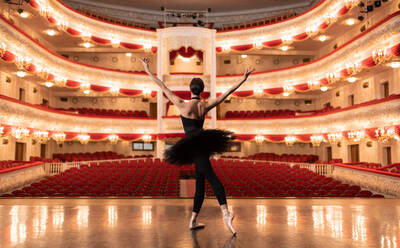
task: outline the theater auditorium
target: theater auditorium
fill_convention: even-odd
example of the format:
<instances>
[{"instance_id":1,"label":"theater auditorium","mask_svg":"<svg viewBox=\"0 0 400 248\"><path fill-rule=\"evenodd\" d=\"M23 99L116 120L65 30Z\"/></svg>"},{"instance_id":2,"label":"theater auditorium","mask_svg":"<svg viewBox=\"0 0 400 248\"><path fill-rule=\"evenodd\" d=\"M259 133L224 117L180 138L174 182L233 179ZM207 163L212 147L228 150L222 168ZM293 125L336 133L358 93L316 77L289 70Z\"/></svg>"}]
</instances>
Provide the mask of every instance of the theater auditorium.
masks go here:
<instances>
[{"instance_id":1,"label":"theater auditorium","mask_svg":"<svg viewBox=\"0 0 400 248\"><path fill-rule=\"evenodd\" d=\"M0 247L175 247L179 248L250 247L363 247L400 248L400 0L287 0L215 1L149 0L145 1L105 0L3 0L0 6ZM170 156L191 159L189 163L177 164Z\"/></svg>"}]
</instances>

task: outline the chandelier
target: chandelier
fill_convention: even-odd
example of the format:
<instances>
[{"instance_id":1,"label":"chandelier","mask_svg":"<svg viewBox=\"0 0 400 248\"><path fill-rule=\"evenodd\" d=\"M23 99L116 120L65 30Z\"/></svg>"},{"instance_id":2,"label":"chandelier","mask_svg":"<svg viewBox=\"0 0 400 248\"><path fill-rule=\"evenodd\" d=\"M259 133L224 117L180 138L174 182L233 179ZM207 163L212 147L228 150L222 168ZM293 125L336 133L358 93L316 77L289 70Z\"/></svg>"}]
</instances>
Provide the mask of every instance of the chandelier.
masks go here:
<instances>
[{"instance_id":1,"label":"chandelier","mask_svg":"<svg viewBox=\"0 0 400 248\"><path fill-rule=\"evenodd\" d=\"M293 146L297 139L295 136L286 136L285 138L285 142L287 146Z\"/></svg>"},{"instance_id":2,"label":"chandelier","mask_svg":"<svg viewBox=\"0 0 400 248\"><path fill-rule=\"evenodd\" d=\"M30 133L29 129L25 128L12 128L12 133L11 131L12 136L18 140L23 140L28 137Z\"/></svg>"},{"instance_id":3,"label":"chandelier","mask_svg":"<svg viewBox=\"0 0 400 248\"><path fill-rule=\"evenodd\" d=\"M385 50L383 49L377 49L372 52L372 56L373 60L377 65L381 63L385 60Z\"/></svg>"},{"instance_id":4,"label":"chandelier","mask_svg":"<svg viewBox=\"0 0 400 248\"><path fill-rule=\"evenodd\" d=\"M44 143L48 141L49 137L49 132L47 131L35 130L37 131L34 131L33 135L33 139L38 142L40 143Z\"/></svg>"},{"instance_id":5,"label":"chandelier","mask_svg":"<svg viewBox=\"0 0 400 248\"><path fill-rule=\"evenodd\" d=\"M108 140L113 144L117 144L119 139L119 136L114 134L112 134L108 136Z\"/></svg>"},{"instance_id":6,"label":"chandelier","mask_svg":"<svg viewBox=\"0 0 400 248\"><path fill-rule=\"evenodd\" d=\"M152 136L150 135L143 135L142 138L143 141L147 143L151 141L152 140Z\"/></svg>"},{"instance_id":7,"label":"chandelier","mask_svg":"<svg viewBox=\"0 0 400 248\"><path fill-rule=\"evenodd\" d=\"M0 57L3 57L6 51L6 44L5 43L1 43L0 46Z\"/></svg>"},{"instance_id":8,"label":"chandelier","mask_svg":"<svg viewBox=\"0 0 400 248\"><path fill-rule=\"evenodd\" d=\"M145 98L149 98L151 95L151 90L147 88L143 89L143 94Z\"/></svg>"},{"instance_id":9,"label":"chandelier","mask_svg":"<svg viewBox=\"0 0 400 248\"><path fill-rule=\"evenodd\" d=\"M342 138L342 133L338 132L340 133L333 133L326 135L328 136L328 140L330 144L335 144L341 140Z\"/></svg>"},{"instance_id":10,"label":"chandelier","mask_svg":"<svg viewBox=\"0 0 400 248\"><path fill-rule=\"evenodd\" d=\"M119 94L119 90L121 90L117 87L113 86L110 88L110 91L111 95L116 96L120 95Z\"/></svg>"},{"instance_id":11,"label":"chandelier","mask_svg":"<svg viewBox=\"0 0 400 248\"><path fill-rule=\"evenodd\" d=\"M24 57L19 55L17 55L15 59L15 63L18 69L22 70L23 69L24 69L31 63L32 59L28 57Z\"/></svg>"},{"instance_id":12,"label":"chandelier","mask_svg":"<svg viewBox=\"0 0 400 248\"><path fill-rule=\"evenodd\" d=\"M284 93L283 91L283 96L288 96L294 91L294 87L290 85L285 86L283 87Z\"/></svg>"},{"instance_id":13,"label":"chandelier","mask_svg":"<svg viewBox=\"0 0 400 248\"><path fill-rule=\"evenodd\" d=\"M360 130L356 131L352 131L348 132L348 139L354 142L357 142L363 140L365 137L365 131L363 130Z\"/></svg>"},{"instance_id":14,"label":"chandelier","mask_svg":"<svg viewBox=\"0 0 400 248\"><path fill-rule=\"evenodd\" d=\"M396 133L396 131L394 127L387 129L383 128L379 128L375 130L375 136L379 142L384 142L382 143L388 142L391 138L395 138L396 140L396 136L398 137Z\"/></svg>"},{"instance_id":15,"label":"chandelier","mask_svg":"<svg viewBox=\"0 0 400 248\"><path fill-rule=\"evenodd\" d=\"M54 133L52 136L53 140L55 140L57 144L60 144L65 141L66 137L66 134L64 133Z\"/></svg>"},{"instance_id":16,"label":"chandelier","mask_svg":"<svg viewBox=\"0 0 400 248\"><path fill-rule=\"evenodd\" d=\"M256 135L255 138L254 138L257 144L260 144L264 142L265 138L263 135Z\"/></svg>"},{"instance_id":17,"label":"chandelier","mask_svg":"<svg viewBox=\"0 0 400 248\"><path fill-rule=\"evenodd\" d=\"M361 67L360 63L356 62L354 63L347 63L346 66L347 73L351 75L355 74L361 71Z\"/></svg>"},{"instance_id":18,"label":"chandelier","mask_svg":"<svg viewBox=\"0 0 400 248\"><path fill-rule=\"evenodd\" d=\"M313 26L309 26L305 28L307 29L305 31L308 36L313 36L318 33L318 26L314 25Z\"/></svg>"},{"instance_id":19,"label":"chandelier","mask_svg":"<svg viewBox=\"0 0 400 248\"><path fill-rule=\"evenodd\" d=\"M79 134L78 136L78 140L79 140L81 144L88 144L88 143L90 139L90 135L84 134Z\"/></svg>"},{"instance_id":20,"label":"chandelier","mask_svg":"<svg viewBox=\"0 0 400 248\"><path fill-rule=\"evenodd\" d=\"M324 137L321 135L312 135L310 138L311 142L313 146L318 146L316 147L320 146L320 144L324 141Z\"/></svg>"},{"instance_id":21,"label":"chandelier","mask_svg":"<svg viewBox=\"0 0 400 248\"><path fill-rule=\"evenodd\" d=\"M88 95L90 92L91 85L88 83L82 83L80 86L80 88L83 92L84 94Z\"/></svg>"},{"instance_id":22,"label":"chandelier","mask_svg":"<svg viewBox=\"0 0 400 248\"><path fill-rule=\"evenodd\" d=\"M55 76L55 77L54 81L56 85L63 87L66 86L67 78L60 76Z\"/></svg>"},{"instance_id":23,"label":"chandelier","mask_svg":"<svg viewBox=\"0 0 400 248\"><path fill-rule=\"evenodd\" d=\"M263 90L261 86L259 86L253 90L254 94L257 96L262 96L263 94Z\"/></svg>"},{"instance_id":24,"label":"chandelier","mask_svg":"<svg viewBox=\"0 0 400 248\"><path fill-rule=\"evenodd\" d=\"M329 84L330 82L330 84L336 82L338 78L338 75L337 77L336 73L331 72L326 74L326 78Z\"/></svg>"}]
</instances>

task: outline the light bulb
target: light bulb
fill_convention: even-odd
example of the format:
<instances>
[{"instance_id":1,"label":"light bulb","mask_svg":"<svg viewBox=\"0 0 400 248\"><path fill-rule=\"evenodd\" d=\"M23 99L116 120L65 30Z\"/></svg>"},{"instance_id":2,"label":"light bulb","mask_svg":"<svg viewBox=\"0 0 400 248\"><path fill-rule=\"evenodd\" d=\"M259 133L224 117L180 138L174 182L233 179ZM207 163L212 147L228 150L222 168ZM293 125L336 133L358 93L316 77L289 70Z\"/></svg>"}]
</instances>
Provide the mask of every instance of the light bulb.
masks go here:
<instances>
[{"instance_id":1,"label":"light bulb","mask_svg":"<svg viewBox=\"0 0 400 248\"><path fill-rule=\"evenodd\" d=\"M30 15L28 12L24 11L19 15L23 18L28 18Z\"/></svg>"},{"instance_id":2,"label":"light bulb","mask_svg":"<svg viewBox=\"0 0 400 248\"><path fill-rule=\"evenodd\" d=\"M320 87L321 91L326 92L328 89L328 87L326 86L322 86Z\"/></svg>"},{"instance_id":3,"label":"light bulb","mask_svg":"<svg viewBox=\"0 0 400 248\"><path fill-rule=\"evenodd\" d=\"M357 78L353 77L349 77L348 79L347 77L347 81L350 83L353 83L357 81Z\"/></svg>"},{"instance_id":4,"label":"light bulb","mask_svg":"<svg viewBox=\"0 0 400 248\"><path fill-rule=\"evenodd\" d=\"M45 31L46 34L50 36L53 36L57 34L57 32L56 31L52 29L49 29Z\"/></svg>"},{"instance_id":5,"label":"light bulb","mask_svg":"<svg viewBox=\"0 0 400 248\"><path fill-rule=\"evenodd\" d=\"M22 78L26 76L26 72L22 71L17 71L16 76L17 74L17 76Z\"/></svg>"},{"instance_id":6,"label":"light bulb","mask_svg":"<svg viewBox=\"0 0 400 248\"><path fill-rule=\"evenodd\" d=\"M387 64L389 65L389 66L394 69L400 68L400 61L395 61Z\"/></svg>"},{"instance_id":7,"label":"light bulb","mask_svg":"<svg viewBox=\"0 0 400 248\"><path fill-rule=\"evenodd\" d=\"M327 36L325 35L321 35L318 37L319 41L323 42L327 40Z\"/></svg>"},{"instance_id":8,"label":"light bulb","mask_svg":"<svg viewBox=\"0 0 400 248\"><path fill-rule=\"evenodd\" d=\"M44 85L49 88L53 86L55 84L53 82L47 81L49 82L45 82Z\"/></svg>"},{"instance_id":9,"label":"light bulb","mask_svg":"<svg viewBox=\"0 0 400 248\"><path fill-rule=\"evenodd\" d=\"M351 18L350 18L345 21L346 25L351 26L355 24L355 19Z\"/></svg>"},{"instance_id":10,"label":"light bulb","mask_svg":"<svg viewBox=\"0 0 400 248\"><path fill-rule=\"evenodd\" d=\"M130 57L132 56L132 53L128 52L129 53L125 53L125 56Z\"/></svg>"},{"instance_id":11,"label":"light bulb","mask_svg":"<svg viewBox=\"0 0 400 248\"><path fill-rule=\"evenodd\" d=\"M247 58L247 55L246 54L242 54L241 57L242 58Z\"/></svg>"},{"instance_id":12,"label":"light bulb","mask_svg":"<svg viewBox=\"0 0 400 248\"><path fill-rule=\"evenodd\" d=\"M281 47L282 52L283 51L285 51L289 50L289 46L284 45L284 46Z\"/></svg>"},{"instance_id":13,"label":"light bulb","mask_svg":"<svg viewBox=\"0 0 400 248\"><path fill-rule=\"evenodd\" d=\"M83 42L85 43L81 43L80 45L86 48L89 48L93 46L90 42Z\"/></svg>"}]
</instances>

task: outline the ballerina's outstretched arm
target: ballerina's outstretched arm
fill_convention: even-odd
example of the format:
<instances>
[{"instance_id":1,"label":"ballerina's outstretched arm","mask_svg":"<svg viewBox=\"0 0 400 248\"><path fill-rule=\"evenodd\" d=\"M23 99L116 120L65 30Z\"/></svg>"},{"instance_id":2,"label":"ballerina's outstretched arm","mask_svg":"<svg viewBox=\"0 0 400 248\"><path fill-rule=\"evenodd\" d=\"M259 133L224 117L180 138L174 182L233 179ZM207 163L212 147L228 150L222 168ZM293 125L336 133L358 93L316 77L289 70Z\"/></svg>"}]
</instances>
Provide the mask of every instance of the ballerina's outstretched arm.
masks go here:
<instances>
[{"instance_id":1,"label":"ballerina's outstretched arm","mask_svg":"<svg viewBox=\"0 0 400 248\"><path fill-rule=\"evenodd\" d=\"M216 98L208 101L206 107L206 112L207 112L213 108L218 105L222 102L231 94L243 84L247 79L250 74L256 70L253 68L247 68L244 74L242 79L236 83L228 90Z\"/></svg>"},{"instance_id":2,"label":"ballerina's outstretched arm","mask_svg":"<svg viewBox=\"0 0 400 248\"><path fill-rule=\"evenodd\" d=\"M152 74L149 70L149 60L146 58L139 59L142 63L144 67L145 71L153 80L161 89L163 92L172 103L179 108L181 107L181 106L184 102L184 100L177 96L166 86L164 82Z\"/></svg>"}]
</instances>

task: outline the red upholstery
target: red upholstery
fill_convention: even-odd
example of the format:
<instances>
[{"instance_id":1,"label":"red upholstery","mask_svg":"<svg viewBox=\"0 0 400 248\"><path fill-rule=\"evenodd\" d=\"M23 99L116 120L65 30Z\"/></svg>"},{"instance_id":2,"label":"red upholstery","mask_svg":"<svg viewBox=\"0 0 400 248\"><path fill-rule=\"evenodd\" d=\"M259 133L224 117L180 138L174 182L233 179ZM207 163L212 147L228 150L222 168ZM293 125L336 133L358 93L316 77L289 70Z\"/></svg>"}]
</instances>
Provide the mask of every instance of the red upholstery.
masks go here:
<instances>
[{"instance_id":1,"label":"red upholstery","mask_svg":"<svg viewBox=\"0 0 400 248\"><path fill-rule=\"evenodd\" d=\"M77 114L88 115L112 116L116 116L116 117L120 116L125 117L148 117L147 112L143 110L141 111L123 110L103 109L83 108L71 108L67 109L57 109L60 110L77 113Z\"/></svg>"},{"instance_id":2,"label":"red upholstery","mask_svg":"<svg viewBox=\"0 0 400 248\"><path fill-rule=\"evenodd\" d=\"M158 159L139 160L118 162L114 161L106 162L92 162L87 165L82 165L80 169L72 168L55 176L50 177L8 194L2 195L2 197L36 197L45 196L76 197L80 196L97 197L106 197L111 196L126 197L131 196L135 197L152 196L175 197L179 196L179 175L183 172L193 172L194 166L172 166ZM380 195L374 195L371 191L362 190L359 186L346 184L329 177L323 176L306 169L297 167L291 167L284 163L274 164L268 162L236 161L222 160L212 160L213 168L225 187L226 195L236 197L384 197ZM213 196L212 188L206 183L206 192L208 196Z\"/></svg>"},{"instance_id":3,"label":"red upholstery","mask_svg":"<svg viewBox=\"0 0 400 248\"><path fill-rule=\"evenodd\" d=\"M390 172L395 173L399 173L400 175L400 163L396 163L392 164L379 168L379 170L387 171Z\"/></svg>"},{"instance_id":4,"label":"red upholstery","mask_svg":"<svg viewBox=\"0 0 400 248\"><path fill-rule=\"evenodd\" d=\"M22 166L31 162L32 161L23 161L7 160L3 160L5 161L0 161L0 171L4 169L15 168L21 166Z\"/></svg>"},{"instance_id":5,"label":"red upholstery","mask_svg":"<svg viewBox=\"0 0 400 248\"><path fill-rule=\"evenodd\" d=\"M314 155L306 155L288 154L284 154L280 155L272 153L259 153L257 154L251 155L247 157L247 159L256 160L270 161L289 162L314 163L318 160L318 156ZM232 158L234 157L225 156L221 156L224 158Z\"/></svg>"},{"instance_id":6,"label":"red upholstery","mask_svg":"<svg viewBox=\"0 0 400 248\"><path fill-rule=\"evenodd\" d=\"M109 152L81 153L71 153L57 154L53 154L53 159L55 160L57 159L63 162L82 161L108 160L115 159L127 158L123 155L121 155L114 152L109 151Z\"/></svg>"}]
</instances>

